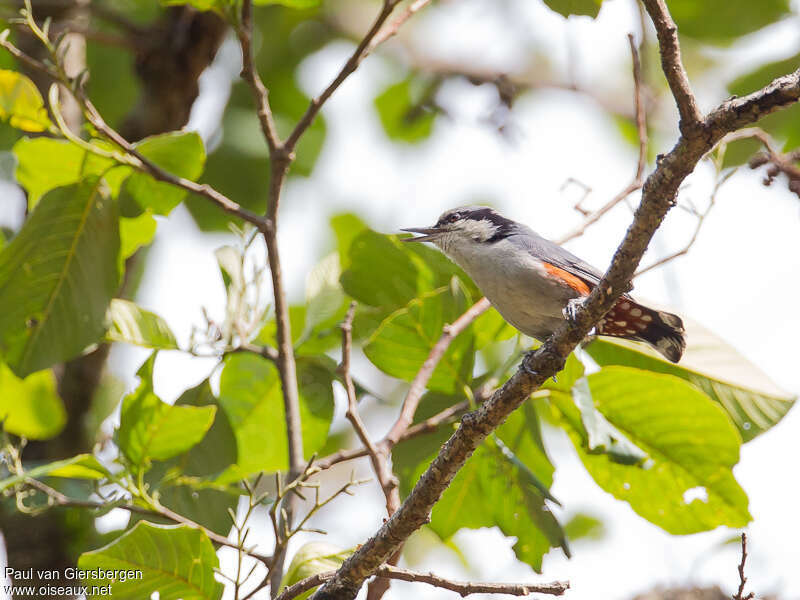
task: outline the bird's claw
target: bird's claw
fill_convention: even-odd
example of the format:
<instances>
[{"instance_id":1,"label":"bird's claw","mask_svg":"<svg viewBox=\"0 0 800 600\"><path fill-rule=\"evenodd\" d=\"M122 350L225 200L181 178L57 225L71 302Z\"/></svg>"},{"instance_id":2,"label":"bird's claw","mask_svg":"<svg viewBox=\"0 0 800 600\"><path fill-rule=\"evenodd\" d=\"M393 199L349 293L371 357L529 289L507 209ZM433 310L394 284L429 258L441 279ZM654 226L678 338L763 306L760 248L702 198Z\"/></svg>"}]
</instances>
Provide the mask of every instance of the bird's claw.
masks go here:
<instances>
[{"instance_id":1,"label":"bird's claw","mask_svg":"<svg viewBox=\"0 0 800 600\"><path fill-rule=\"evenodd\" d=\"M585 301L585 297L580 297L578 298L574 298L569 300L566 305L562 311L562 313L565 319L572 323L576 321L579 308L583 307Z\"/></svg>"},{"instance_id":2,"label":"bird's claw","mask_svg":"<svg viewBox=\"0 0 800 600\"><path fill-rule=\"evenodd\" d=\"M534 359L536 350L527 353L523 358L520 365L523 371L534 377L539 376L539 372L533 369L529 366L528 361ZM557 383L556 375L553 375L552 378L555 383Z\"/></svg>"}]
</instances>

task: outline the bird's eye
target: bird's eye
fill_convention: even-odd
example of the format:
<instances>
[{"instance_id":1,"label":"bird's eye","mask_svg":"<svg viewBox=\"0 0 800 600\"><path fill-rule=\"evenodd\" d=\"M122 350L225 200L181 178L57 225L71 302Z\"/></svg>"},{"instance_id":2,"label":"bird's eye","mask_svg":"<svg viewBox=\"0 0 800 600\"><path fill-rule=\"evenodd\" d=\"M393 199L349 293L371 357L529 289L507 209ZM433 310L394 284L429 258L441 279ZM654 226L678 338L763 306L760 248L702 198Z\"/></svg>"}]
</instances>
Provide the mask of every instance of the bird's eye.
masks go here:
<instances>
[{"instance_id":1,"label":"bird's eye","mask_svg":"<svg viewBox=\"0 0 800 600\"><path fill-rule=\"evenodd\" d=\"M459 220L460 216L460 215L456 213L451 215L447 218L447 222L452 223L453 223Z\"/></svg>"}]
</instances>

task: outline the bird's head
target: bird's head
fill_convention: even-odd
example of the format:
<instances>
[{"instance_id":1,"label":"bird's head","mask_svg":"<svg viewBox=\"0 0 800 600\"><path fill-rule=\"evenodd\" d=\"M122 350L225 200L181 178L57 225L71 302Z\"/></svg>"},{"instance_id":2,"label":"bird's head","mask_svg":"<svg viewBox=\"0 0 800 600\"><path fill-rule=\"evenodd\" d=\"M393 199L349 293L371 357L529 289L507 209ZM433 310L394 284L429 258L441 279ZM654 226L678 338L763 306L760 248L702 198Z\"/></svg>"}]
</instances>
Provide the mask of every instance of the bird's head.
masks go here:
<instances>
[{"instance_id":1,"label":"bird's head","mask_svg":"<svg viewBox=\"0 0 800 600\"><path fill-rule=\"evenodd\" d=\"M490 244L505 238L513 231L515 223L499 214L494 209L483 206L468 206L451 209L442 214L433 227L407 228L401 230L422 235L408 238L402 240L408 242L431 242L445 251L457 245Z\"/></svg>"}]
</instances>

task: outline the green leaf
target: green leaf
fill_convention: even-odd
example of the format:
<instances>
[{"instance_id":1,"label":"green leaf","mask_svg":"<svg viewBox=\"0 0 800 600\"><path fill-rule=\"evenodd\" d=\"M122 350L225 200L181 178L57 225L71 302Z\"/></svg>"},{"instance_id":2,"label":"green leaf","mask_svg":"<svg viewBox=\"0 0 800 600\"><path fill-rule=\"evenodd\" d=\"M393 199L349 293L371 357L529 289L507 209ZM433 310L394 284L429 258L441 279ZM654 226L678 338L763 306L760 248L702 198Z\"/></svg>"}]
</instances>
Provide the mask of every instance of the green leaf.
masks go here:
<instances>
[{"instance_id":1,"label":"green leaf","mask_svg":"<svg viewBox=\"0 0 800 600\"><path fill-rule=\"evenodd\" d=\"M345 299L344 293L339 283L341 273L339 257L337 253L331 253L315 266L309 274L306 280L306 299L305 322L304 327L300 336L300 340L304 340L310 336L316 327L327 321L332 317L340 313Z\"/></svg>"},{"instance_id":2,"label":"green leaf","mask_svg":"<svg viewBox=\"0 0 800 600\"><path fill-rule=\"evenodd\" d=\"M790 14L789 0L762 0L758 2L747 0L705 0L701 3L694 0L668 0L667 4L680 33L708 43L727 43L738 37L758 30Z\"/></svg>"},{"instance_id":3,"label":"green leaf","mask_svg":"<svg viewBox=\"0 0 800 600\"><path fill-rule=\"evenodd\" d=\"M157 222L150 211L144 211L139 216L128 218L120 218L120 238L121 244L120 257L123 261L130 257L143 246L149 245L152 241L156 232L157 226Z\"/></svg>"},{"instance_id":4,"label":"green leaf","mask_svg":"<svg viewBox=\"0 0 800 600\"><path fill-rule=\"evenodd\" d=\"M0 427L13 434L35 440L52 438L62 430L66 422L66 414L63 403L56 390L56 380L52 371L44 370L29 375L23 379L19 378L4 364L0 362Z\"/></svg>"},{"instance_id":5,"label":"green leaf","mask_svg":"<svg viewBox=\"0 0 800 600\"><path fill-rule=\"evenodd\" d=\"M90 552L83 553L78 560L78 568L89 571L98 570L140 571L142 575L126 578L120 577L115 581L102 578L90 578L83 583L91 588L111 585L111 590L104 595L98 594L88 596L97 599L111 595L118 600L141 600L158 591L160 600L216 600L222 597L223 586L215 580L214 570L220 566L213 547L205 532L183 525L175 526L154 525L143 521L110 544Z\"/></svg>"},{"instance_id":6,"label":"green leaf","mask_svg":"<svg viewBox=\"0 0 800 600\"><path fill-rule=\"evenodd\" d=\"M797 398L783 392L762 372L722 340L698 325L685 320L688 345L680 364L668 363L659 355L640 344L605 338L597 339L585 348L599 365L623 365L676 376L692 383L721 405L732 419L745 442L750 440L777 424L793 405Z\"/></svg>"},{"instance_id":7,"label":"green leaf","mask_svg":"<svg viewBox=\"0 0 800 600\"><path fill-rule=\"evenodd\" d=\"M131 172L130 167L122 166L109 170L115 164L114 160L93 154L68 141L43 137L33 138L26 137L19 140L12 149L17 159L16 179L28 192L28 208L32 211L43 194L52 189L79 182L85 175L103 175L111 191L111 196L116 197L122 182Z\"/></svg>"},{"instance_id":8,"label":"green leaf","mask_svg":"<svg viewBox=\"0 0 800 600\"><path fill-rule=\"evenodd\" d=\"M125 398L122 404L119 428L116 433L116 441L122 453L137 469L148 464L149 459L164 460L184 452L201 441L214 421L216 406L177 406L166 404L155 395L152 388L152 372L155 354L153 354L137 373L141 380L139 387Z\"/></svg>"},{"instance_id":9,"label":"green leaf","mask_svg":"<svg viewBox=\"0 0 800 600\"><path fill-rule=\"evenodd\" d=\"M51 125L41 95L36 87L30 79L20 73L0 68L0 121L8 121L11 126L21 130L33 132L40 132L48 130Z\"/></svg>"},{"instance_id":10,"label":"green leaf","mask_svg":"<svg viewBox=\"0 0 800 600\"><path fill-rule=\"evenodd\" d=\"M442 539L447 540L461 528L499 527L504 534L518 538L514 550L518 558L540 572L543 556L553 547L561 547L569 557L568 547L562 529L546 505L545 499L554 500L549 492L554 470L542 444L538 418L530 402L511 414L506 423L498 429L496 438L490 438L467 462L433 509L431 527ZM407 495L453 430L452 426L443 426L433 433L400 443L393 449L392 458L403 495ZM415 421L419 422L457 402L459 398L428 392L421 403Z\"/></svg>"},{"instance_id":11,"label":"green leaf","mask_svg":"<svg viewBox=\"0 0 800 600\"><path fill-rule=\"evenodd\" d=\"M391 140L413 143L419 142L429 137L432 131L436 113L422 105L427 100L424 96L429 92L425 90L419 90L417 83L412 77L389 86L379 95L375 99L374 103L384 130Z\"/></svg>"},{"instance_id":12,"label":"green leaf","mask_svg":"<svg viewBox=\"0 0 800 600\"><path fill-rule=\"evenodd\" d=\"M604 522L599 518L589 514L577 513L564 525L564 530L569 540L574 541L581 539L596 541L603 539L606 535L606 528Z\"/></svg>"},{"instance_id":13,"label":"green leaf","mask_svg":"<svg viewBox=\"0 0 800 600\"><path fill-rule=\"evenodd\" d=\"M135 145L136 150L168 173L194 181L198 179L203 172L206 157L202 140L196 132L173 132L146 138ZM184 190L168 183L160 182L141 172L135 172L126 181L126 190L144 208L150 208L155 214L166 215L179 204L186 194Z\"/></svg>"},{"instance_id":14,"label":"green leaf","mask_svg":"<svg viewBox=\"0 0 800 600\"><path fill-rule=\"evenodd\" d=\"M219 402L226 414L235 433L238 452L237 475L244 476L261 471L271 472L288 469L287 436L281 387L277 370L271 362L252 354L235 354L227 357L221 376ZM298 357L297 368L300 397L300 412L305 456L309 456L323 446L327 437L333 413L332 373L318 362L308 358Z\"/></svg>"},{"instance_id":15,"label":"green leaf","mask_svg":"<svg viewBox=\"0 0 800 600\"><path fill-rule=\"evenodd\" d=\"M109 476L107 469L91 454L81 454L70 458L49 463L28 470L22 475L16 475L0 481L0 492L22 482L27 478L39 479L45 477L53 477L96 480L102 480Z\"/></svg>"},{"instance_id":16,"label":"green leaf","mask_svg":"<svg viewBox=\"0 0 800 600\"><path fill-rule=\"evenodd\" d=\"M99 341L104 334L106 309L118 287L120 278L118 256L120 246L116 205L104 193L101 181L91 175L80 183L58 188L47 193L19 233L0 253L0 349L7 363L20 377L78 355L88 346Z\"/></svg>"},{"instance_id":17,"label":"green leaf","mask_svg":"<svg viewBox=\"0 0 800 600\"><path fill-rule=\"evenodd\" d=\"M387 374L408 381L414 378L442 334L445 325L453 322L463 312L465 305L462 298L457 298L449 288L413 300L405 307L391 314L371 336L364 348L364 353L372 363ZM434 370L427 388L451 394L470 382L474 357L472 333L468 330L459 334L451 343Z\"/></svg>"},{"instance_id":18,"label":"green leaf","mask_svg":"<svg viewBox=\"0 0 800 600\"><path fill-rule=\"evenodd\" d=\"M580 430L568 425L579 419L576 407L559 392L552 395L553 404L565 418L565 425L586 468L601 488L629 504L641 516L672 534L686 534L709 530L719 526L742 527L750 521L747 496L735 480L731 470L738 461L741 438L721 407L692 385L674 376L657 374L626 367L606 367L588 378L597 411L651 457L643 467L622 465L614 462L605 454L597 455L587 454Z\"/></svg>"},{"instance_id":19,"label":"green leaf","mask_svg":"<svg viewBox=\"0 0 800 600\"><path fill-rule=\"evenodd\" d=\"M361 233L368 228L362 219L358 216L352 213L346 213L333 216L330 220L330 225L336 238L336 244L340 260L340 265L343 270L350 266L350 250L353 240Z\"/></svg>"},{"instance_id":20,"label":"green leaf","mask_svg":"<svg viewBox=\"0 0 800 600\"><path fill-rule=\"evenodd\" d=\"M122 299L113 299L110 304L108 312L108 318L111 323L106 337L111 341L124 342L145 347L157 349L178 349L178 345L174 335L167 324L160 316L141 308L133 302Z\"/></svg>"},{"instance_id":21,"label":"green leaf","mask_svg":"<svg viewBox=\"0 0 800 600\"><path fill-rule=\"evenodd\" d=\"M224 410L217 410L212 425L201 441L185 453L163 463L156 463L146 476L147 483L157 488L161 504L221 535L227 535L232 527L228 509L235 510L238 502L238 489L226 486L224 490L215 488L212 481L237 461L237 449L235 436ZM185 391L176 402L176 406L219 406L211 390L207 379L200 384Z\"/></svg>"},{"instance_id":22,"label":"green leaf","mask_svg":"<svg viewBox=\"0 0 800 600\"><path fill-rule=\"evenodd\" d=\"M572 15L587 15L593 18L597 16L602 4L602 0L544 0L544 2L549 8L565 17Z\"/></svg>"},{"instance_id":23,"label":"green leaf","mask_svg":"<svg viewBox=\"0 0 800 600\"><path fill-rule=\"evenodd\" d=\"M491 307L481 315L473 322L472 327L475 337L475 349L481 349L493 343L510 339L517 335L517 331L503 319L496 309Z\"/></svg>"},{"instance_id":24,"label":"green leaf","mask_svg":"<svg viewBox=\"0 0 800 600\"><path fill-rule=\"evenodd\" d=\"M295 554L281 582L279 591L309 577L321 573L337 570L353 551L343 550L326 542L309 542L300 547ZM309 598L316 588L313 588L295 597L298 600Z\"/></svg>"},{"instance_id":25,"label":"green leaf","mask_svg":"<svg viewBox=\"0 0 800 600\"><path fill-rule=\"evenodd\" d=\"M621 464L634 465L643 463L648 457L646 453L632 442L621 432L612 425L595 407L587 378L581 378L572 389L572 398L579 410L583 432L586 442L585 449L592 454L607 453L611 460ZM578 427L576 422L572 427Z\"/></svg>"}]
</instances>

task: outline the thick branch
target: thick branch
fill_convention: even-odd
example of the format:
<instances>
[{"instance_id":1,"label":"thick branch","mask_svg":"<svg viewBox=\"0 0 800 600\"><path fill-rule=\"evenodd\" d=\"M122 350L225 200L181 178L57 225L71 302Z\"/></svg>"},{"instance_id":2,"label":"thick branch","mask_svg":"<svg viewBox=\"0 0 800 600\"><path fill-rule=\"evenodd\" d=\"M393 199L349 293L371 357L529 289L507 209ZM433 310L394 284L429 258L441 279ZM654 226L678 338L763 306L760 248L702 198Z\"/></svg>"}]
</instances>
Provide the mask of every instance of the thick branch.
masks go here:
<instances>
[{"instance_id":1,"label":"thick branch","mask_svg":"<svg viewBox=\"0 0 800 600\"><path fill-rule=\"evenodd\" d=\"M655 26L660 49L662 68L678 108L680 116L680 131L685 136L690 136L692 132L697 130L701 124L702 118L682 61L676 25L668 11L665 0L642 0Z\"/></svg>"},{"instance_id":2,"label":"thick branch","mask_svg":"<svg viewBox=\"0 0 800 600\"><path fill-rule=\"evenodd\" d=\"M315 600L354 598L366 578L374 574L414 531L430 521L430 512L463 464L488 435L493 431L542 384L562 368L569 354L620 296L630 288L630 282L642 257L656 230L674 203L681 183L693 170L698 162L727 133L750 123L767 114L796 101L800 96L800 70L778 79L767 87L744 98L726 101L701 123L701 135L681 136L674 148L658 162L657 168L647 179L643 187L642 200L633 220L606 273L571 322L566 321L537 351L524 359L525 367L520 369L479 409L462 417L460 427L446 443L397 512L343 564L334 577L315 594Z\"/></svg>"}]
</instances>

